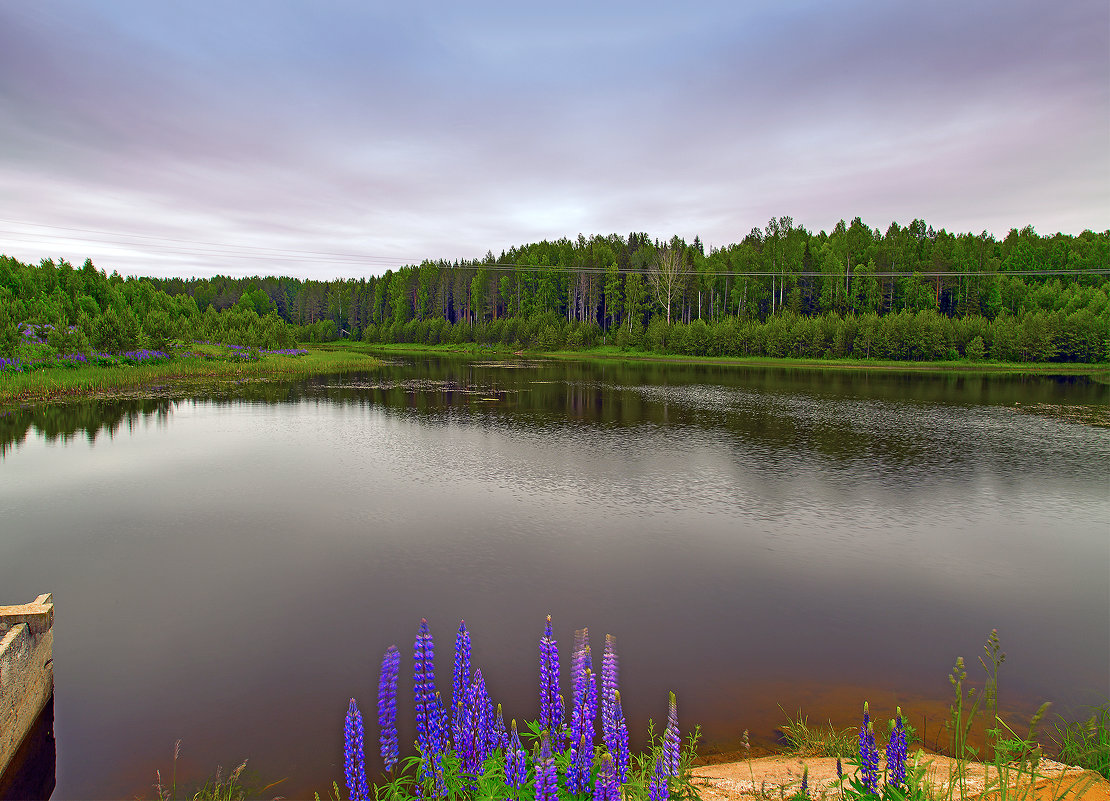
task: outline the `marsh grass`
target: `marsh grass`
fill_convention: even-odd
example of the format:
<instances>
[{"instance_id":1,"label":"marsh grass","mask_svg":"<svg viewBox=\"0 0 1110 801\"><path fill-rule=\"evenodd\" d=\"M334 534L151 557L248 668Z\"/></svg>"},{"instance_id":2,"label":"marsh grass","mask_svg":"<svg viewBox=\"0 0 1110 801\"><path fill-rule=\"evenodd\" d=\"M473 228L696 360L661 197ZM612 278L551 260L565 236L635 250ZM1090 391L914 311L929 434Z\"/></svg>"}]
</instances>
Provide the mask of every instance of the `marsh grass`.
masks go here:
<instances>
[{"instance_id":1,"label":"marsh grass","mask_svg":"<svg viewBox=\"0 0 1110 801\"><path fill-rule=\"evenodd\" d=\"M34 403L75 397L112 395L120 391L162 386L184 387L218 381L258 379L275 376L294 376L344 372L371 368L381 363L364 353L355 352L312 350L301 356L266 354L256 359L232 357L219 353L215 346L196 346L194 355L177 357L167 361L148 364L100 366L56 367L19 373L0 373L0 405Z\"/></svg>"},{"instance_id":2,"label":"marsh grass","mask_svg":"<svg viewBox=\"0 0 1110 801\"><path fill-rule=\"evenodd\" d=\"M783 711L787 721L780 727L788 753L801 757L831 757L848 758L857 754L857 729L851 727L838 730L828 720L824 726L811 726L807 718L799 709L796 718L792 718Z\"/></svg>"},{"instance_id":3,"label":"marsh grass","mask_svg":"<svg viewBox=\"0 0 1110 801\"><path fill-rule=\"evenodd\" d=\"M1110 701L1100 706L1092 707L1092 714L1087 720L1080 722L1071 722L1061 719L1056 723L1052 737L1058 750L1061 761L1091 770L1110 780Z\"/></svg>"},{"instance_id":4,"label":"marsh grass","mask_svg":"<svg viewBox=\"0 0 1110 801\"><path fill-rule=\"evenodd\" d=\"M284 779L261 786L252 781L252 777L245 773L248 760L244 759L225 779L222 766L217 766L215 774L193 789L189 789L185 786L178 787L177 766L180 755L182 741L178 739L174 745L174 753L169 784L164 785L160 770L155 772L156 781L154 787L158 801L177 801L179 792L185 793L180 798L195 801L243 801L249 796L264 797L268 791L282 783Z\"/></svg>"}]
</instances>

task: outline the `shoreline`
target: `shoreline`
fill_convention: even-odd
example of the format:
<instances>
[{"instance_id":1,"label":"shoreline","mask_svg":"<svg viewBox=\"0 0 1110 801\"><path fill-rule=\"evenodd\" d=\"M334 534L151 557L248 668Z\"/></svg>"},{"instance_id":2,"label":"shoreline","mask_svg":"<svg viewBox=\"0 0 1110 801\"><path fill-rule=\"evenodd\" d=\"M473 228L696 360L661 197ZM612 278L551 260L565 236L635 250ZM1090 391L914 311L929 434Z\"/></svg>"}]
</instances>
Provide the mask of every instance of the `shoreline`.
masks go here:
<instances>
[{"instance_id":1,"label":"shoreline","mask_svg":"<svg viewBox=\"0 0 1110 801\"><path fill-rule=\"evenodd\" d=\"M188 357L154 364L70 369L61 367L27 373L0 375L0 412L39 404L64 402L74 400L116 398L153 391L195 389L253 380L270 380L278 378L348 372L381 366L381 360L368 353L332 351L309 347L309 353L301 356L267 355L257 361L239 362Z\"/></svg>"},{"instance_id":2,"label":"shoreline","mask_svg":"<svg viewBox=\"0 0 1110 801\"><path fill-rule=\"evenodd\" d=\"M470 345L424 345L408 343L388 344L352 342L321 343L318 347L339 352L363 352L374 354L440 355L474 357L507 357L594 361L614 361L740 367L759 367L784 369L831 370L952 374L1002 374L1079 375L1110 384L1110 364L1039 362L1010 363L1006 362L938 361L927 362L836 359L802 359L796 358L691 356L638 351L621 351L611 346L573 351L559 350L554 351L520 350L504 347Z\"/></svg>"}]
</instances>

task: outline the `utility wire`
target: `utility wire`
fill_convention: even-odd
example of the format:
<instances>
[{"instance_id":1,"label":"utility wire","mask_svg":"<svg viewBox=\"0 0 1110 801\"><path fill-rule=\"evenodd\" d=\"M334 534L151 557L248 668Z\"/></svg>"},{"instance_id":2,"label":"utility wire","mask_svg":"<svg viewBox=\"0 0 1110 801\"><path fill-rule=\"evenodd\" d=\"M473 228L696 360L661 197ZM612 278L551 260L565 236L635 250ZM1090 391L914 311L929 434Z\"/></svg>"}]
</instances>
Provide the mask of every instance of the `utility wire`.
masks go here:
<instances>
[{"instance_id":1,"label":"utility wire","mask_svg":"<svg viewBox=\"0 0 1110 801\"><path fill-rule=\"evenodd\" d=\"M91 241L99 244L148 248L183 256L248 259L282 262L311 262L342 265L379 267L398 264L402 260L392 256L301 250L221 243L137 234L124 234L103 230L58 226L0 218L0 223L111 237L116 239ZM933 278L1011 276L1049 277L1110 275L1110 268L1009 270L1001 271L880 271L857 274L853 277L896 278L914 277ZM506 272L606 275L610 269L602 267L579 267L564 265L541 265L472 261L423 260L419 266L411 261L403 267L433 266L440 269L457 270L485 269ZM815 271L754 271L682 269L672 274L680 276L731 277L833 278L844 274ZM48 241L63 240L81 242L86 238L66 235L59 236L0 228L0 235L30 237ZM617 268L618 274L648 274L650 269ZM141 243L134 239L150 240Z\"/></svg>"}]
</instances>

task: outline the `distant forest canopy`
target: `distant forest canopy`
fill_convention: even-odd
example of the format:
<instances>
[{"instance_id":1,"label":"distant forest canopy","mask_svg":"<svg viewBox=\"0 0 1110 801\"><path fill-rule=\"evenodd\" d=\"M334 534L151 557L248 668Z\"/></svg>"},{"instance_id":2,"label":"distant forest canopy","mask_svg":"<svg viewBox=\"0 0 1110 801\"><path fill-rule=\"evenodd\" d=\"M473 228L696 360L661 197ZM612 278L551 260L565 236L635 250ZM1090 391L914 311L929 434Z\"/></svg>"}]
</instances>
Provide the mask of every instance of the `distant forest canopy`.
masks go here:
<instances>
[{"instance_id":1,"label":"distant forest canopy","mask_svg":"<svg viewBox=\"0 0 1110 801\"><path fill-rule=\"evenodd\" d=\"M917 220L904 227L892 222L884 234L857 219L816 235L783 216L751 231L740 243L706 251L699 239L654 241L645 234L598 236L533 243L471 261L428 261L370 278L323 281L276 277L190 279L128 278L104 274L88 262L80 269L47 260L34 267L0 257L0 320L63 320L88 327L109 310L131 310L143 334L152 338L229 327L246 341L250 325L282 331L287 323L299 341L325 341L341 337L374 342L474 342L544 348L575 348L605 342L631 348L700 355L849 356L906 359L985 358L1016 361L1107 361L1110 344L1110 231L1040 236L1030 227L1012 230L1001 242L988 233L954 235Z\"/></svg>"}]
</instances>

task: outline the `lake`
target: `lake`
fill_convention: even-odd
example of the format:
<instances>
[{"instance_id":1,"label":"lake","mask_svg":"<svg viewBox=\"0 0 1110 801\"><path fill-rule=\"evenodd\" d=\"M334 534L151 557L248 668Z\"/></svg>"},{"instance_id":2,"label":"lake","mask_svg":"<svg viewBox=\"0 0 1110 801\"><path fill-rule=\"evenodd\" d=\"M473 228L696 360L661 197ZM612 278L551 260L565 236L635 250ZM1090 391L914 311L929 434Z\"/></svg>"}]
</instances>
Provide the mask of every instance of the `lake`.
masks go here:
<instances>
[{"instance_id":1,"label":"lake","mask_svg":"<svg viewBox=\"0 0 1110 801\"><path fill-rule=\"evenodd\" d=\"M48 590L55 595L57 798L153 797L154 770L171 771L174 740L183 739L179 773L227 772L245 758L272 795L300 797L342 780L342 724L349 697L359 700L373 745L378 664L391 642L402 650L401 743L412 742L412 643L422 617L428 619L437 647L440 688L449 693L451 652L460 617L465 619L492 696L518 721L538 715L538 640L551 613L566 675L574 629L588 626L598 669L605 633L616 635L626 713L638 743L649 718L665 718L668 690L677 691L683 728L699 723L714 748L734 749L744 727L766 744L789 712L852 724L865 698L884 721L900 703L932 744L950 696L947 674L960 654L978 682L983 641L997 627L1007 659L1001 670L1002 704L1023 713L1045 699L1066 713L1110 697L1110 387L1084 377L944 374L621 363L402 357L373 372L289 382L249 383L205 397L148 397L52 406L0 415L0 603L23 603Z\"/></svg>"}]
</instances>

